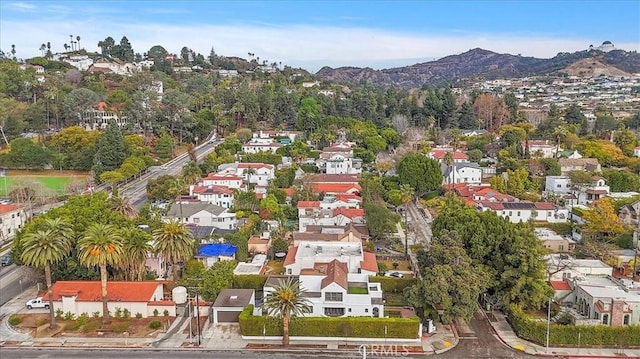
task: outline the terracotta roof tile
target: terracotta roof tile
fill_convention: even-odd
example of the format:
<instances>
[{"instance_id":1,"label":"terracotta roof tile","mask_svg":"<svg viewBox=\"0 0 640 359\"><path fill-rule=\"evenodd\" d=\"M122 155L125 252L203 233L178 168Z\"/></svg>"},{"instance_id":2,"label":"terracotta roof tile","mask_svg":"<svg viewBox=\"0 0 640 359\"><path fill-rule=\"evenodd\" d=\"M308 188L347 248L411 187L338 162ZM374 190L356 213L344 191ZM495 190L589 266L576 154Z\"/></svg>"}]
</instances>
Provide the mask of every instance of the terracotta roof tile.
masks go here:
<instances>
[{"instance_id":1,"label":"terracotta roof tile","mask_svg":"<svg viewBox=\"0 0 640 359\"><path fill-rule=\"evenodd\" d=\"M447 152L451 152L452 151L439 150L435 149L437 150L433 150L429 153L431 154L433 158L440 160L444 159L445 156ZM468 155L462 152L458 151L454 152L453 153L453 158L455 159L464 160L468 160Z\"/></svg>"},{"instance_id":2,"label":"terracotta roof tile","mask_svg":"<svg viewBox=\"0 0 640 359\"><path fill-rule=\"evenodd\" d=\"M362 269L376 273L377 273L379 269L378 266L376 256L374 253L367 252L363 252L363 261L361 261L360 266Z\"/></svg>"},{"instance_id":3,"label":"terracotta roof tile","mask_svg":"<svg viewBox=\"0 0 640 359\"><path fill-rule=\"evenodd\" d=\"M317 193L322 193L339 194L353 192L358 192L362 190L359 184L337 183L313 183L312 186L313 191Z\"/></svg>"},{"instance_id":4,"label":"terracotta roof tile","mask_svg":"<svg viewBox=\"0 0 640 359\"><path fill-rule=\"evenodd\" d=\"M286 266L295 263L296 256L298 248L299 247L294 247L289 249L285 258L284 263L283 265Z\"/></svg>"},{"instance_id":5,"label":"terracotta roof tile","mask_svg":"<svg viewBox=\"0 0 640 359\"><path fill-rule=\"evenodd\" d=\"M321 284L321 288L323 289L332 283L336 283L337 284L346 290L348 289L348 269L346 263L341 262L335 259L327 264L326 271L326 276L322 279Z\"/></svg>"},{"instance_id":6,"label":"terracotta roof tile","mask_svg":"<svg viewBox=\"0 0 640 359\"><path fill-rule=\"evenodd\" d=\"M156 300L162 300L162 298L154 298L154 294L159 286L163 283L156 282L144 281L140 282L136 281L107 281L107 297L109 301L134 302L148 302ZM100 281L57 281L52 287L53 295L53 299L57 301L61 300L61 296L77 295L76 301L89 302L96 302L102 300L101 291L101 285ZM48 295L44 295L43 299L48 301Z\"/></svg>"},{"instance_id":7,"label":"terracotta roof tile","mask_svg":"<svg viewBox=\"0 0 640 359\"><path fill-rule=\"evenodd\" d=\"M535 202L535 205L536 209L543 210L554 210L555 208L555 207L552 203L544 202Z\"/></svg>"},{"instance_id":8,"label":"terracotta roof tile","mask_svg":"<svg viewBox=\"0 0 640 359\"><path fill-rule=\"evenodd\" d=\"M20 206L19 206L15 204L0 204L0 213L6 213L18 210L20 209Z\"/></svg>"},{"instance_id":9,"label":"terracotta roof tile","mask_svg":"<svg viewBox=\"0 0 640 359\"><path fill-rule=\"evenodd\" d=\"M333 216L335 217L339 215L342 215L348 218L352 219L356 217L364 217L365 213L364 209L348 208L335 208L333 212Z\"/></svg>"},{"instance_id":10,"label":"terracotta roof tile","mask_svg":"<svg viewBox=\"0 0 640 359\"><path fill-rule=\"evenodd\" d=\"M299 201L297 204L297 208L320 208L320 202L318 201Z\"/></svg>"},{"instance_id":11,"label":"terracotta roof tile","mask_svg":"<svg viewBox=\"0 0 640 359\"><path fill-rule=\"evenodd\" d=\"M195 186L193 189L193 193L200 194L232 194L233 190L228 187L224 186L219 186L214 185L210 186Z\"/></svg>"},{"instance_id":12,"label":"terracotta roof tile","mask_svg":"<svg viewBox=\"0 0 640 359\"><path fill-rule=\"evenodd\" d=\"M550 281L549 283L554 290L571 290L571 287L569 283L565 281Z\"/></svg>"}]
</instances>

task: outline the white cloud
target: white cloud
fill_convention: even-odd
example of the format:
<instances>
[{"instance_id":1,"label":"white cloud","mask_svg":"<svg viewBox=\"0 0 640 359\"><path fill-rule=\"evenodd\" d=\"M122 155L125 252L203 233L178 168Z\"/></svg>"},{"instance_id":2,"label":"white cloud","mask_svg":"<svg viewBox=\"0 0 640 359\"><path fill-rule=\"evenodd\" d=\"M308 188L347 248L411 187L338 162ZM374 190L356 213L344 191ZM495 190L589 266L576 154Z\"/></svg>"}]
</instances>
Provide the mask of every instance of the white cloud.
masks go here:
<instances>
[{"instance_id":1,"label":"white cloud","mask_svg":"<svg viewBox=\"0 0 640 359\"><path fill-rule=\"evenodd\" d=\"M10 3L9 6L17 10L28 11L35 10L37 7L33 4L21 2L12 2L14 3Z\"/></svg>"},{"instance_id":2,"label":"white cloud","mask_svg":"<svg viewBox=\"0 0 640 359\"><path fill-rule=\"evenodd\" d=\"M89 18L85 20L55 21L3 21L0 38L2 44L16 44L17 56L25 58L38 55L39 43L50 41L56 50L60 51L69 34L80 35L82 46L91 51L97 51L97 42L111 35L117 42L125 34L137 52L143 53L158 43L171 52L178 53L184 45L206 56L213 45L219 55L246 57L248 52L255 53L260 58L306 68L315 72L321 65L338 66L368 66L376 68L383 66L399 66L459 53L478 47L497 52L548 58L560 52L571 52L585 49L591 44L600 44L600 39L561 38L548 36L458 33L450 35L404 33L365 28L350 27L297 25L282 26L263 24L204 25L199 24L179 25L168 25L156 23L130 23L106 21L98 18ZM611 39L617 47L629 50L640 50L640 43L618 43Z\"/></svg>"}]
</instances>

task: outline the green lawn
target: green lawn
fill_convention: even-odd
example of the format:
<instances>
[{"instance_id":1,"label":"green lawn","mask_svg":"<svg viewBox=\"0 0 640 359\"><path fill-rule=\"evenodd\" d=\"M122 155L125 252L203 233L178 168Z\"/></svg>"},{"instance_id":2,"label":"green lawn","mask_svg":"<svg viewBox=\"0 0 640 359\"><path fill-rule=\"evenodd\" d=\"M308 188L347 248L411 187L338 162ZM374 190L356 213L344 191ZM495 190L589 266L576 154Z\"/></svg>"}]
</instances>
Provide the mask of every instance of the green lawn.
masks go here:
<instances>
[{"instance_id":1,"label":"green lawn","mask_svg":"<svg viewBox=\"0 0 640 359\"><path fill-rule=\"evenodd\" d=\"M43 189L45 189L50 191L57 195L64 195L66 185L71 181L72 177L68 176L19 176L15 177L6 177L0 178L0 197L7 197L7 191L11 191L16 186L23 186L25 185L35 189L37 197Z\"/></svg>"},{"instance_id":2,"label":"green lawn","mask_svg":"<svg viewBox=\"0 0 640 359\"><path fill-rule=\"evenodd\" d=\"M368 294L368 289L364 287L348 287L348 294Z\"/></svg>"},{"instance_id":3,"label":"green lawn","mask_svg":"<svg viewBox=\"0 0 640 359\"><path fill-rule=\"evenodd\" d=\"M384 296L386 300L385 305L388 306L393 306L402 307L407 306L409 305L405 298L404 297L403 293L395 293L385 292Z\"/></svg>"}]
</instances>

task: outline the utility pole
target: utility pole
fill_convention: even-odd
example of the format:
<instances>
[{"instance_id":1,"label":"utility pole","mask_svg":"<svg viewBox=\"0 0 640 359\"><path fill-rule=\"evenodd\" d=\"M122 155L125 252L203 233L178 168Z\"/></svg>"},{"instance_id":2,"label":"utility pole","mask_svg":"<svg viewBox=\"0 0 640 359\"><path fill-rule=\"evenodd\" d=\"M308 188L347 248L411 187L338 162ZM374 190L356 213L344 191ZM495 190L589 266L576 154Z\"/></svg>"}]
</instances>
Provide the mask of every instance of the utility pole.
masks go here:
<instances>
[{"instance_id":1,"label":"utility pole","mask_svg":"<svg viewBox=\"0 0 640 359\"><path fill-rule=\"evenodd\" d=\"M549 347L550 328L551 306L552 300L551 302L551 297L549 297L548 305L547 322L546 342L546 351L544 352L548 353Z\"/></svg>"},{"instance_id":2,"label":"utility pole","mask_svg":"<svg viewBox=\"0 0 640 359\"><path fill-rule=\"evenodd\" d=\"M196 298L197 322L197 328L198 339L197 341L199 347L201 344L201 339L200 312L199 302L198 289L199 288L195 287Z\"/></svg>"},{"instance_id":3,"label":"utility pole","mask_svg":"<svg viewBox=\"0 0 640 359\"><path fill-rule=\"evenodd\" d=\"M632 277L633 281L635 281L637 277L638 265L637 267L638 253L638 248L640 245L639 241L640 233L640 219L639 219L637 227L633 234L634 254L634 261Z\"/></svg>"}]
</instances>

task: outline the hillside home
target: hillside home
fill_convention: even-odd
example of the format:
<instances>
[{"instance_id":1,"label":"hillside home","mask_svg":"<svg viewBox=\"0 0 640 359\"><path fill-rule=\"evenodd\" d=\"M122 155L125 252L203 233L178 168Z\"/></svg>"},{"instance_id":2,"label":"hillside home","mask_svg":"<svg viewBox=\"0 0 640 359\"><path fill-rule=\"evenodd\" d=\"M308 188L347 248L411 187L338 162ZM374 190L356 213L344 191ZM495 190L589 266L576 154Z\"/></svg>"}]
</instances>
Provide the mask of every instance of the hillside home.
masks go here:
<instances>
[{"instance_id":1,"label":"hillside home","mask_svg":"<svg viewBox=\"0 0 640 359\"><path fill-rule=\"evenodd\" d=\"M548 228L538 227L534 229L536 237L542 242L544 248L548 251L553 253L560 252L573 252L576 244L574 240L565 236L561 236L552 230Z\"/></svg>"},{"instance_id":2,"label":"hillside home","mask_svg":"<svg viewBox=\"0 0 640 359\"><path fill-rule=\"evenodd\" d=\"M519 201L513 202L494 202L493 201L476 201L476 208L480 211L484 212L489 211L495 212L499 216L507 218L513 223L526 222L530 220L538 222L547 222L551 223L566 222L568 218L568 210L564 209L557 209L552 203L540 202Z\"/></svg>"},{"instance_id":3,"label":"hillside home","mask_svg":"<svg viewBox=\"0 0 640 359\"><path fill-rule=\"evenodd\" d=\"M363 251L363 246L361 242L342 242L312 241L304 241L297 246L290 248L284 261L285 274L290 275L298 275L303 274L307 270L311 270L315 269L317 264L322 263L328 263L335 260L345 263L349 273L353 273L369 275L376 275L378 271L378 266L375 254Z\"/></svg>"},{"instance_id":4,"label":"hillside home","mask_svg":"<svg viewBox=\"0 0 640 359\"><path fill-rule=\"evenodd\" d=\"M247 142L248 143L243 144L242 151L248 154L253 154L261 152L268 152L275 153L277 149L283 146L281 143L277 142L270 138L253 138Z\"/></svg>"},{"instance_id":5,"label":"hillside home","mask_svg":"<svg viewBox=\"0 0 640 359\"><path fill-rule=\"evenodd\" d=\"M480 184L482 180L482 176L483 172L479 165L475 163L465 162L459 162L449 166L443 163L441 165L443 176L443 184L463 183L474 184Z\"/></svg>"},{"instance_id":6,"label":"hillside home","mask_svg":"<svg viewBox=\"0 0 640 359\"><path fill-rule=\"evenodd\" d=\"M550 254L545 257L547 264L547 269L550 280L565 280L578 277L593 276L611 276L613 273L613 268L601 261L596 259L576 259L572 256L568 254Z\"/></svg>"},{"instance_id":7,"label":"hillside home","mask_svg":"<svg viewBox=\"0 0 640 359\"><path fill-rule=\"evenodd\" d=\"M599 172L601 172L601 167L597 159L593 158L578 158L574 159L564 158L557 159L561 169L561 175L567 175L573 171Z\"/></svg>"},{"instance_id":8,"label":"hillside home","mask_svg":"<svg viewBox=\"0 0 640 359\"><path fill-rule=\"evenodd\" d=\"M169 316L176 316L176 310L175 303L169 298L164 298L164 284L161 282L107 281L107 304L109 311L112 315L117 311L126 309L130 312L132 317L138 314L145 318L154 316L154 310L160 313L168 312ZM53 307L55 311L59 310L65 313L71 313L77 317L84 313L90 316L97 312L102 315L103 306L100 281L57 281L52 285ZM48 302L49 298L45 293L43 300Z\"/></svg>"},{"instance_id":9,"label":"hillside home","mask_svg":"<svg viewBox=\"0 0 640 359\"><path fill-rule=\"evenodd\" d=\"M335 226L343 226L353 222L359 224L364 223L364 218L365 214L363 209L357 208L345 208L341 207L333 208L328 208L322 209L320 201L300 201L297 205L299 216L298 225L299 223L299 232L305 232L308 225Z\"/></svg>"},{"instance_id":10,"label":"hillside home","mask_svg":"<svg viewBox=\"0 0 640 359\"><path fill-rule=\"evenodd\" d=\"M213 324L226 323L237 323L239 320L239 316L246 306L251 305L255 305L255 290L251 289L224 289L221 290L212 306L212 319Z\"/></svg>"},{"instance_id":11,"label":"hillside home","mask_svg":"<svg viewBox=\"0 0 640 359\"><path fill-rule=\"evenodd\" d=\"M262 275L267 271L267 266L268 258L266 254L255 254L250 263L244 262L239 262L234 270L234 275Z\"/></svg>"},{"instance_id":12,"label":"hillside home","mask_svg":"<svg viewBox=\"0 0 640 359\"><path fill-rule=\"evenodd\" d=\"M352 223L345 226L324 226L308 225L306 228L306 232L293 232L293 247L298 246L307 241L316 242L324 241L331 242L362 243L364 246L369 239L369 233L366 225L359 225Z\"/></svg>"},{"instance_id":13,"label":"hillside home","mask_svg":"<svg viewBox=\"0 0 640 359\"><path fill-rule=\"evenodd\" d=\"M570 194L572 192L572 188L571 179L567 176L545 176L545 192L558 194L562 195L566 194Z\"/></svg>"},{"instance_id":14,"label":"hillside home","mask_svg":"<svg viewBox=\"0 0 640 359\"><path fill-rule=\"evenodd\" d=\"M634 148L633 156L638 157L640 157L640 146L638 146Z\"/></svg>"},{"instance_id":15,"label":"hillside home","mask_svg":"<svg viewBox=\"0 0 640 359\"><path fill-rule=\"evenodd\" d=\"M532 158L552 158L556 157L556 148L555 144L551 144L546 140L530 140L528 141L522 141L521 144L523 151L527 152L527 144L528 146L528 152Z\"/></svg>"},{"instance_id":16,"label":"hillside home","mask_svg":"<svg viewBox=\"0 0 640 359\"><path fill-rule=\"evenodd\" d=\"M353 316L384 317L384 302L382 294L381 284L369 282L369 274L352 272L345 262L334 259L323 263L319 262L296 277L292 277L303 290L303 296L311 303L311 311L303 316L316 317L340 317ZM286 280L285 276L270 276L264 286L264 297L274 291L281 281Z\"/></svg>"},{"instance_id":17,"label":"hillside home","mask_svg":"<svg viewBox=\"0 0 640 359\"><path fill-rule=\"evenodd\" d=\"M594 320L599 324L611 326L634 325L640 324L640 287L632 285L634 283L624 283L609 277L583 277L573 279L574 291L567 297L572 300L579 313L588 318Z\"/></svg>"},{"instance_id":18,"label":"hillside home","mask_svg":"<svg viewBox=\"0 0 640 359\"><path fill-rule=\"evenodd\" d=\"M625 225L630 226L640 226L640 200L624 206L620 209L619 214L620 221Z\"/></svg>"},{"instance_id":19,"label":"hillside home","mask_svg":"<svg viewBox=\"0 0 640 359\"><path fill-rule=\"evenodd\" d=\"M25 225L27 221L27 215L23 208L15 204L0 204L0 242L4 242L13 239L17 231Z\"/></svg>"},{"instance_id":20,"label":"hillside home","mask_svg":"<svg viewBox=\"0 0 640 359\"><path fill-rule=\"evenodd\" d=\"M242 176L231 174L225 174L221 175L217 173L212 172L198 182L197 186L217 186L226 187L230 189L237 189L242 191L246 191L246 185Z\"/></svg>"},{"instance_id":21,"label":"hillside home","mask_svg":"<svg viewBox=\"0 0 640 359\"><path fill-rule=\"evenodd\" d=\"M261 130L252 134L252 138L268 139L287 138L289 142L293 142L300 136L301 132L297 131L281 130Z\"/></svg>"},{"instance_id":22,"label":"hillside home","mask_svg":"<svg viewBox=\"0 0 640 359\"><path fill-rule=\"evenodd\" d=\"M218 175L233 175L240 176L244 179L244 183L253 184L258 187L268 187L269 181L275 178L275 166L269 164L259 163L239 163L226 164L221 164L218 168Z\"/></svg>"},{"instance_id":23,"label":"hillside home","mask_svg":"<svg viewBox=\"0 0 640 359\"><path fill-rule=\"evenodd\" d=\"M439 163L443 164L447 153L450 152L452 153L454 163L458 163L469 162L469 159L467 154L460 151L456 151L454 152L445 150L441 149L432 149L427 155L429 158L437 160Z\"/></svg>"},{"instance_id":24,"label":"hillside home","mask_svg":"<svg viewBox=\"0 0 640 359\"><path fill-rule=\"evenodd\" d=\"M199 226L209 226L224 230L233 230L237 229L237 218L235 213L229 212L228 208L205 202L186 202L178 201L172 204L164 218L164 221L177 220L181 223Z\"/></svg>"},{"instance_id":25,"label":"hillside home","mask_svg":"<svg viewBox=\"0 0 640 359\"><path fill-rule=\"evenodd\" d=\"M205 186L191 185L189 188L189 192L190 196L196 197L199 201L217 205L224 208L231 208L234 202L234 191L228 187L224 186L217 186L213 185Z\"/></svg>"},{"instance_id":26,"label":"hillside home","mask_svg":"<svg viewBox=\"0 0 640 359\"><path fill-rule=\"evenodd\" d=\"M62 58L62 61L67 63L72 66L81 71L86 71L93 65L94 61L86 55L71 55L71 56L64 58Z\"/></svg>"},{"instance_id":27,"label":"hillside home","mask_svg":"<svg viewBox=\"0 0 640 359\"><path fill-rule=\"evenodd\" d=\"M558 154L558 158L577 159L583 158L583 156L576 150L567 150L563 151L560 151Z\"/></svg>"},{"instance_id":28,"label":"hillside home","mask_svg":"<svg viewBox=\"0 0 640 359\"><path fill-rule=\"evenodd\" d=\"M248 243L248 253L256 253L265 254L269 253L269 249L271 248L272 241L270 233L271 232L265 231L258 235L254 235L249 238Z\"/></svg>"},{"instance_id":29,"label":"hillside home","mask_svg":"<svg viewBox=\"0 0 640 359\"><path fill-rule=\"evenodd\" d=\"M197 253L194 257L201 262L202 262L205 268L210 268L216 263L222 261L231 260L235 260L236 253L237 251L237 247L233 245L225 243L212 243L208 244L203 244L199 246Z\"/></svg>"}]
</instances>

